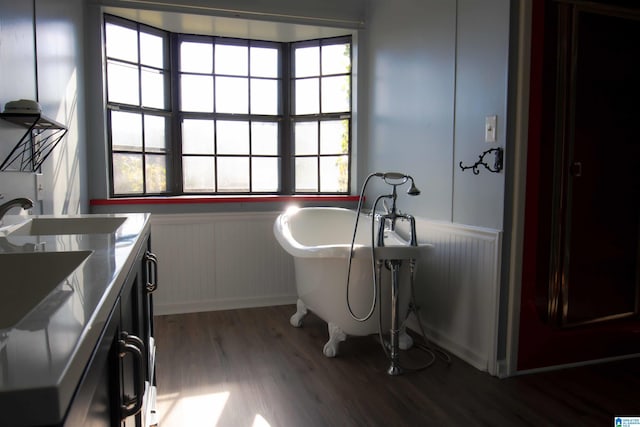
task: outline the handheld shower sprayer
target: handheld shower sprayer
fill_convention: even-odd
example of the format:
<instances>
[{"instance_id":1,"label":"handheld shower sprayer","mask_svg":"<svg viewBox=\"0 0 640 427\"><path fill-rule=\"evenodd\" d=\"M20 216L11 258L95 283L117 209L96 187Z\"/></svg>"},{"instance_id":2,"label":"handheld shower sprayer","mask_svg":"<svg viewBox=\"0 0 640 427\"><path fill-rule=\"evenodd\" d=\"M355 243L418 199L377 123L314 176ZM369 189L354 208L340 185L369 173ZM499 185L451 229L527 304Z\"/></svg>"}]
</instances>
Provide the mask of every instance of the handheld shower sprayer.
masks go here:
<instances>
[{"instance_id":1,"label":"handheld shower sprayer","mask_svg":"<svg viewBox=\"0 0 640 427\"><path fill-rule=\"evenodd\" d=\"M420 191L415 185L414 179L409 175L397 172L388 172L384 173L380 172L377 172L369 176L381 177L387 184L394 186L394 191L396 186L401 185L405 183L410 180L411 181L411 185L407 192L408 195L415 196L420 194Z\"/></svg>"},{"instance_id":2,"label":"handheld shower sprayer","mask_svg":"<svg viewBox=\"0 0 640 427\"><path fill-rule=\"evenodd\" d=\"M375 238L374 227L376 214L375 213L376 207L379 201L389 198L392 199L392 205L390 209L386 208L387 212L380 217L380 226L378 234L378 246L384 246L384 230L386 221L389 220L391 225L391 229L394 229L396 218L403 218L410 221L411 233L410 244L417 247L417 241L415 229L415 221L413 216L399 213L396 208L397 191L397 187L411 181L411 184L407 194L411 196L419 195L420 191L415 185L414 179L409 175L397 172L376 172L368 175L362 187L358 203L354 228L350 248L348 260L347 281L347 304L348 310L353 319L360 321L366 321L373 315L377 301L377 276L375 267L376 263L373 252L375 244ZM372 304L369 311L364 317L360 317L353 313L349 300L349 290L351 267L358 224L367 185L373 177L383 178L384 182L393 187L392 194L384 195L379 196L375 201L372 208L371 237L372 259L372 273L374 278Z\"/></svg>"},{"instance_id":3,"label":"handheld shower sprayer","mask_svg":"<svg viewBox=\"0 0 640 427\"><path fill-rule=\"evenodd\" d=\"M397 218L409 222L410 232L409 246L418 247L415 219L412 215L402 213L396 209L397 187L410 181L410 186L406 193L410 196L416 196L420 194L420 190L416 186L412 176L397 172L376 172L368 175L363 185L360 193L348 260L346 291L346 302L349 313L355 321L366 322L373 314L381 294L381 271L383 264L391 273L391 327L389 335L388 350L382 335L382 309L380 309L378 321L380 342L385 353L392 363L387 372L391 375L400 375L403 371L399 359L400 344L399 340L400 328L398 291L399 287L398 275L403 259L388 259L376 258L375 253L376 248L382 249L385 245L386 230L394 231ZM372 301L368 312L365 316L360 317L354 313L350 303L349 292L351 269L358 224L367 185L372 177L381 178L385 183L392 186L392 194L382 194L375 199L371 211L371 264L373 281L372 286ZM415 310L414 276L416 263L416 259L409 258L411 300ZM424 366L413 370L422 370L431 365L436 359L435 353L428 346L424 346L424 350L432 355L432 359ZM414 310L425 342L427 341L418 313ZM376 213L376 207L380 201L384 207L384 214ZM375 237L375 232L376 220L378 224L377 243ZM388 198L392 200L391 207L386 203ZM446 361L450 361L448 354L444 353Z\"/></svg>"}]
</instances>

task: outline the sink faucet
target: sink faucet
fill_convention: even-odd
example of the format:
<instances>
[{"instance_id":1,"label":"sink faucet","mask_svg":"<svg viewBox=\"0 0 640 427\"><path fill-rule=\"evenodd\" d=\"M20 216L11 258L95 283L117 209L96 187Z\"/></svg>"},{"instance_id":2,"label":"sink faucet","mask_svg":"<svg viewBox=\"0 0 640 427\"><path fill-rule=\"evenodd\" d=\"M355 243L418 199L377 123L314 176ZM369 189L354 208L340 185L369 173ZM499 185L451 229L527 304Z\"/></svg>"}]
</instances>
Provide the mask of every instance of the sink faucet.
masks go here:
<instances>
[{"instance_id":1,"label":"sink faucet","mask_svg":"<svg viewBox=\"0 0 640 427\"><path fill-rule=\"evenodd\" d=\"M9 201L1 205L0 206L0 221L5 216L8 211L14 207L20 207L23 209L29 209L33 207L33 203L30 199L26 198L17 198Z\"/></svg>"}]
</instances>

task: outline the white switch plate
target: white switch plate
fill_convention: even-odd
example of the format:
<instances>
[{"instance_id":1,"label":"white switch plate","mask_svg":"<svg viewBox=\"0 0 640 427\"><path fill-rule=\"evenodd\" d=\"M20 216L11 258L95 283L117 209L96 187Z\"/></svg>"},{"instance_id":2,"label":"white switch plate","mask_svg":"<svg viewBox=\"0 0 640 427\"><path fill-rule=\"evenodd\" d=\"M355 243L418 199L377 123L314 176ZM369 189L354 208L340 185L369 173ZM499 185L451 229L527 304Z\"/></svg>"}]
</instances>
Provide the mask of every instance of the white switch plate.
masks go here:
<instances>
[{"instance_id":1,"label":"white switch plate","mask_svg":"<svg viewBox=\"0 0 640 427\"><path fill-rule=\"evenodd\" d=\"M40 201L41 200L42 200L44 189L42 173L37 173L35 174L36 192L36 200Z\"/></svg>"},{"instance_id":2,"label":"white switch plate","mask_svg":"<svg viewBox=\"0 0 640 427\"><path fill-rule=\"evenodd\" d=\"M489 143L493 143L497 142L497 115L491 115L485 117L485 142Z\"/></svg>"}]
</instances>

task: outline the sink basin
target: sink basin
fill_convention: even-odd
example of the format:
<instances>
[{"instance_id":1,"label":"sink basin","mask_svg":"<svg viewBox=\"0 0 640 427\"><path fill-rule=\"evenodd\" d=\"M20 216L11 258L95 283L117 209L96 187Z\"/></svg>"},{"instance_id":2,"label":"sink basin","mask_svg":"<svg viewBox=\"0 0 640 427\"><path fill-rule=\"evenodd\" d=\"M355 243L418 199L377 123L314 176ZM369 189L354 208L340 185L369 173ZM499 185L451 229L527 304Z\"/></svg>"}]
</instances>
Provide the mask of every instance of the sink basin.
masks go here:
<instances>
[{"instance_id":1,"label":"sink basin","mask_svg":"<svg viewBox=\"0 0 640 427\"><path fill-rule=\"evenodd\" d=\"M10 233L12 235L57 235L80 234L102 234L115 232L126 219L125 217L105 217L97 216L95 217L65 217L51 218L39 217L33 218L27 222L22 226L17 228Z\"/></svg>"},{"instance_id":2,"label":"sink basin","mask_svg":"<svg viewBox=\"0 0 640 427\"><path fill-rule=\"evenodd\" d=\"M0 273L2 277L2 286L0 286L0 329L10 328L17 323L55 289L59 284L79 267L93 251L72 251L70 252L38 252L4 253L0 254Z\"/></svg>"}]
</instances>

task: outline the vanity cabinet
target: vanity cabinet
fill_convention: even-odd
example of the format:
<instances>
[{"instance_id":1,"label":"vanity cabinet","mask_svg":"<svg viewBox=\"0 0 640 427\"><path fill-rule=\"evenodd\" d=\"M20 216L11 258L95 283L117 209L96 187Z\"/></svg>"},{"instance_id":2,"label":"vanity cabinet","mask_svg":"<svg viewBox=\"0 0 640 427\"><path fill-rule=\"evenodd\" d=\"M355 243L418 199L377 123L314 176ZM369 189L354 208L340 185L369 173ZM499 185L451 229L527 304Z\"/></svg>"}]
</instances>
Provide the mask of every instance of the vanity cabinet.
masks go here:
<instances>
[{"instance_id":1,"label":"vanity cabinet","mask_svg":"<svg viewBox=\"0 0 640 427\"><path fill-rule=\"evenodd\" d=\"M153 292L157 286L157 261L150 249L150 239L148 235L138 252L91 358L84 373L64 422L63 426L102 426L143 427L156 425L152 415L155 397L155 343L153 337Z\"/></svg>"}]
</instances>

